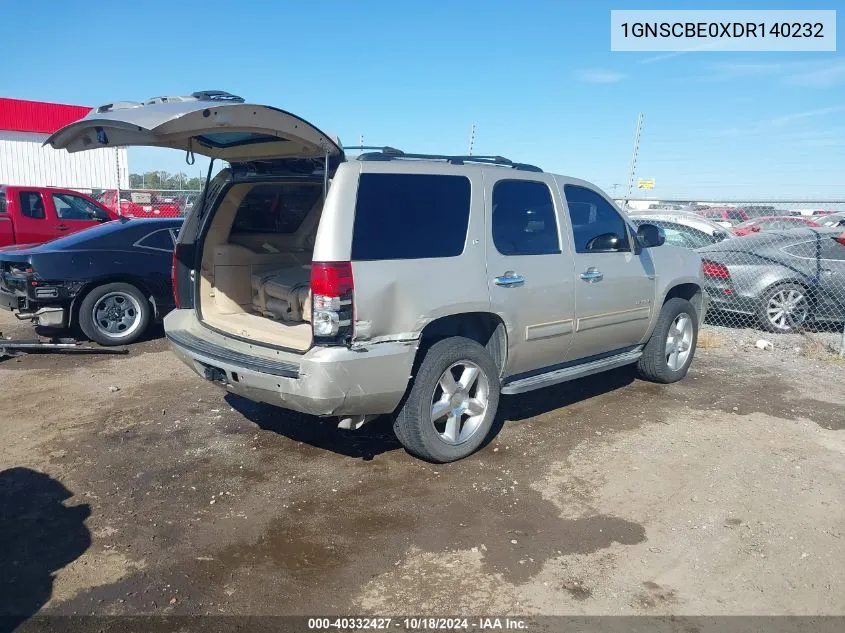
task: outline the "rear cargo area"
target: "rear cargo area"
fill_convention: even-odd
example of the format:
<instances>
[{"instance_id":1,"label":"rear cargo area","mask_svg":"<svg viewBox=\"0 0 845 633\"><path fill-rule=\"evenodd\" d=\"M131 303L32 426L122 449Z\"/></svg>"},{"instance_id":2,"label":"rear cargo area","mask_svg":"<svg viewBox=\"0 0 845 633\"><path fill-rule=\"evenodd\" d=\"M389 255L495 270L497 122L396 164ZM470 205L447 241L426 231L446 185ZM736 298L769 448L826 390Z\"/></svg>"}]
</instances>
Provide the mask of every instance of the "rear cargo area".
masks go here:
<instances>
[{"instance_id":1,"label":"rear cargo area","mask_svg":"<svg viewBox=\"0 0 845 633\"><path fill-rule=\"evenodd\" d=\"M200 276L199 307L202 321L219 330L245 339L304 352L312 344L310 275L313 247L323 203L322 183L304 180L296 182L244 183L232 186L215 211L202 247Z\"/></svg>"}]
</instances>

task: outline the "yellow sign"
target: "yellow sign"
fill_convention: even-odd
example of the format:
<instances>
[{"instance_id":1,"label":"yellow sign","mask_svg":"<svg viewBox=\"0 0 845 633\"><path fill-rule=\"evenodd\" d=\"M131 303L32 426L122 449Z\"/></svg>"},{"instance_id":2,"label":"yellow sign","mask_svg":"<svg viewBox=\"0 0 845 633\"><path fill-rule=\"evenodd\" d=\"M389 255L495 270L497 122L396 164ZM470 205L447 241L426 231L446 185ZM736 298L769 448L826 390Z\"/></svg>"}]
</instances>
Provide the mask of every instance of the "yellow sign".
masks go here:
<instances>
[{"instance_id":1,"label":"yellow sign","mask_svg":"<svg viewBox=\"0 0 845 633\"><path fill-rule=\"evenodd\" d=\"M646 180L644 179L638 179L637 189L654 189L655 185L655 179Z\"/></svg>"}]
</instances>

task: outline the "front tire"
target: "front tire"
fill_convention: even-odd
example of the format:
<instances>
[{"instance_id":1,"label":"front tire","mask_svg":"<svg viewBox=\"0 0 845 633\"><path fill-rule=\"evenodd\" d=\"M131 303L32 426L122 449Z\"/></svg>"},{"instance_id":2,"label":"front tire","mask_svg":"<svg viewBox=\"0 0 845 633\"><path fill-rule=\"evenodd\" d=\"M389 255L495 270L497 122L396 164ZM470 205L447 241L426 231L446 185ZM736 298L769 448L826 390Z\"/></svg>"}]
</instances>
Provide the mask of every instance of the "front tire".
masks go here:
<instances>
[{"instance_id":1,"label":"front tire","mask_svg":"<svg viewBox=\"0 0 845 633\"><path fill-rule=\"evenodd\" d=\"M670 299L664 304L653 332L638 363L638 372L641 377L649 381L666 384L678 381L685 377L693 358L697 341L698 327L698 319L694 306L688 301L677 297Z\"/></svg>"},{"instance_id":2,"label":"front tire","mask_svg":"<svg viewBox=\"0 0 845 633\"><path fill-rule=\"evenodd\" d=\"M84 297L79 308L78 322L84 334L91 340L103 346L125 345L136 341L144 332L149 322L151 310L150 303L137 287L127 283L109 283L95 288Z\"/></svg>"},{"instance_id":3,"label":"front tire","mask_svg":"<svg viewBox=\"0 0 845 633\"><path fill-rule=\"evenodd\" d=\"M477 342L461 337L452 337L436 342L426 350L407 396L397 412L394 422L394 433L409 453L426 460L438 463L455 461L471 454L483 443L490 431L498 408L500 387L498 370L488 351Z\"/></svg>"}]
</instances>

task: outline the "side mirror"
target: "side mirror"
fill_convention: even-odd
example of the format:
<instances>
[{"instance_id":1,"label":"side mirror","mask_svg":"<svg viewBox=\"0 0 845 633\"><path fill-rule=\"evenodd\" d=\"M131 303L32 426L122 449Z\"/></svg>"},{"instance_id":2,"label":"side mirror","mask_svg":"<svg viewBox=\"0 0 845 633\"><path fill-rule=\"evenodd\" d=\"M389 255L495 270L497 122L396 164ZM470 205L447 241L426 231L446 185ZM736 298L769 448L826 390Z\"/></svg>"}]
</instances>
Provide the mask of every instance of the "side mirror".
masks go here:
<instances>
[{"instance_id":1,"label":"side mirror","mask_svg":"<svg viewBox=\"0 0 845 633\"><path fill-rule=\"evenodd\" d=\"M663 229L654 224L644 223L639 226L637 232L637 239L644 248L648 248L660 246L665 243L665 233Z\"/></svg>"},{"instance_id":2,"label":"side mirror","mask_svg":"<svg viewBox=\"0 0 845 633\"><path fill-rule=\"evenodd\" d=\"M590 251L605 252L613 252L621 250L619 249L628 250L628 245L625 239L614 233L605 233L592 238L586 245L586 249Z\"/></svg>"}]
</instances>

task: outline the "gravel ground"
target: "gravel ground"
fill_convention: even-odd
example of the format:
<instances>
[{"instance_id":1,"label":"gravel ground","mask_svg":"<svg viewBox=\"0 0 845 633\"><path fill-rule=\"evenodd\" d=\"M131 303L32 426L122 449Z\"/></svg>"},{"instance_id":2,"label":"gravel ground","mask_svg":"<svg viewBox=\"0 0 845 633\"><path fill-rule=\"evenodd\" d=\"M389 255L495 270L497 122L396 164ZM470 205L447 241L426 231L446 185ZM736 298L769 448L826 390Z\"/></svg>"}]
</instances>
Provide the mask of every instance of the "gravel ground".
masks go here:
<instances>
[{"instance_id":1,"label":"gravel ground","mask_svg":"<svg viewBox=\"0 0 845 633\"><path fill-rule=\"evenodd\" d=\"M686 380L668 387L641 382L626 369L501 401L502 428L487 448L459 463L436 466L415 460L402 451L383 417L355 432L228 395L187 370L157 337L134 346L127 357L32 355L0 362L0 387L5 405L0 439L0 614L308 614L845 614L845 392L845 363L796 352L800 338L774 337L774 350L756 349L754 332L711 328L721 339L700 350ZM0 312L0 330L20 336L32 331Z\"/></svg>"},{"instance_id":2,"label":"gravel ground","mask_svg":"<svg viewBox=\"0 0 845 633\"><path fill-rule=\"evenodd\" d=\"M706 324L699 333L702 347L728 353L747 354L758 362L769 364L778 362L793 366L797 374L805 373L809 369L821 371L840 362L839 351L842 344L842 333L834 331L810 331L803 333L775 334L751 328L732 327ZM796 380L802 379L796 376Z\"/></svg>"}]
</instances>

